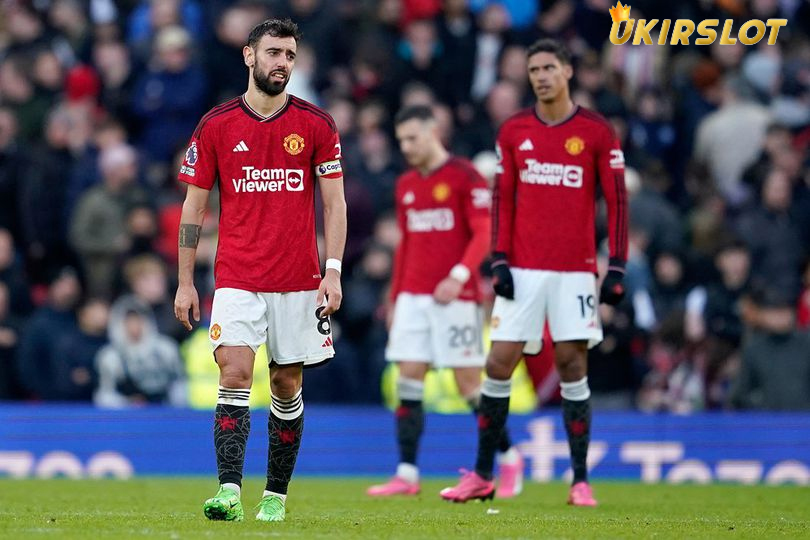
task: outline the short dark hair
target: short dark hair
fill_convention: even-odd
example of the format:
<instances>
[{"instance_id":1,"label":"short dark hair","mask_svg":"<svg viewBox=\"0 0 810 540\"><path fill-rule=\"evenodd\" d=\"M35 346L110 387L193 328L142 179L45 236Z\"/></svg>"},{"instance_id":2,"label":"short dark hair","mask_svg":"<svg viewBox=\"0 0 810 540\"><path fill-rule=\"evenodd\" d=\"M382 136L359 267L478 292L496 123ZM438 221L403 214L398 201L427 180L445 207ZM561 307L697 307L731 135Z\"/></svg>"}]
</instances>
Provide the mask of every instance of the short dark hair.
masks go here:
<instances>
[{"instance_id":1,"label":"short dark hair","mask_svg":"<svg viewBox=\"0 0 810 540\"><path fill-rule=\"evenodd\" d=\"M728 237L723 240L717 248L716 255L729 251L742 251L750 253L750 250L748 246L743 240L738 237L729 235Z\"/></svg>"},{"instance_id":2,"label":"short dark hair","mask_svg":"<svg viewBox=\"0 0 810 540\"><path fill-rule=\"evenodd\" d=\"M255 26L251 31L248 38L248 46L255 48L263 36L268 35L275 37L293 37L297 43L301 38L301 34L297 25L290 18L284 19L268 19Z\"/></svg>"},{"instance_id":3,"label":"short dark hair","mask_svg":"<svg viewBox=\"0 0 810 540\"><path fill-rule=\"evenodd\" d=\"M549 38L544 38L534 42L527 50L527 58L529 58L535 54L543 52L554 54L557 59L564 65L571 65L572 61L571 54L567 47L557 40Z\"/></svg>"},{"instance_id":4,"label":"short dark hair","mask_svg":"<svg viewBox=\"0 0 810 540\"><path fill-rule=\"evenodd\" d=\"M416 119L424 121L432 120L435 118L431 107L424 105L413 105L400 110L396 115L394 121L395 126L397 126L412 119Z\"/></svg>"}]
</instances>

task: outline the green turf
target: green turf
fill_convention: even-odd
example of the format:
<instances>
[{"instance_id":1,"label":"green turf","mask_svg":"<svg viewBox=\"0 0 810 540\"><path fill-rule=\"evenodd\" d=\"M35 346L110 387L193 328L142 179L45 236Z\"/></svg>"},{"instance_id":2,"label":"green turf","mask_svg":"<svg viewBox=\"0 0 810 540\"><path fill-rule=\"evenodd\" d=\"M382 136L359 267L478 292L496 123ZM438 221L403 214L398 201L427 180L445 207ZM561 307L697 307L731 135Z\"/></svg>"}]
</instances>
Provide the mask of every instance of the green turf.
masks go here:
<instances>
[{"instance_id":1,"label":"green turf","mask_svg":"<svg viewBox=\"0 0 810 540\"><path fill-rule=\"evenodd\" d=\"M594 487L601 506L595 509L573 508L564 505L567 489L563 484L530 484L520 498L488 504L473 502L462 505L442 502L436 494L448 481L425 481L420 498L372 500L363 495L367 480L349 479L295 479L291 489L286 523L257 523L253 518L263 484L262 479L249 479L243 488L246 520L240 523L208 522L201 512L203 500L216 492L216 483L210 479L187 479L156 478L126 481L100 480L0 480L0 538L52 538L56 539L149 538L321 538L325 539L456 538L712 538L810 538L810 489L797 487L683 486L599 483ZM499 513L486 513L490 507Z\"/></svg>"}]
</instances>

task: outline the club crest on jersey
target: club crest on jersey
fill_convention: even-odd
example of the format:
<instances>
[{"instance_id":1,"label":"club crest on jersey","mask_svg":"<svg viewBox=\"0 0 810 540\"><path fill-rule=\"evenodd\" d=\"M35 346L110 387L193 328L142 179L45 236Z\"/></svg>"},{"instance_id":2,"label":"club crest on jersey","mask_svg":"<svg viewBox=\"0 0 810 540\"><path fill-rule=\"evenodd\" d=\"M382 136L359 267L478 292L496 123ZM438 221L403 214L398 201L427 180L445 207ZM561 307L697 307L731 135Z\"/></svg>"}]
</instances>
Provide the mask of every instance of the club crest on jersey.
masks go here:
<instances>
[{"instance_id":1,"label":"club crest on jersey","mask_svg":"<svg viewBox=\"0 0 810 540\"><path fill-rule=\"evenodd\" d=\"M300 154L303 150L305 146L304 140L301 136L296 133L292 133L284 138L283 143L284 148L289 154L294 156Z\"/></svg>"},{"instance_id":2,"label":"club crest on jersey","mask_svg":"<svg viewBox=\"0 0 810 540\"><path fill-rule=\"evenodd\" d=\"M188 165L193 166L195 165L198 159L198 152L196 142L192 142L186 152L185 156L185 160Z\"/></svg>"},{"instance_id":3,"label":"club crest on jersey","mask_svg":"<svg viewBox=\"0 0 810 540\"><path fill-rule=\"evenodd\" d=\"M432 194L434 199L438 202L442 202L446 200L450 197L451 191L450 187L445 183L442 182L436 185L433 189Z\"/></svg>"},{"instance_id":4,"label":"club crest on jersey","mask_svg":"<svg viewBox=\"0 0 810 540\"><path fill-rule=\"evenodd\" d=\"M567 139L565 143L565 149L570 155L575 156L579 154L584 150L585 146L585 142L579 137L575 136Z\"/></svg>"},{"instance_id":5,"label":"club crest on jersey","mask_svg":"<svg viewBox=\"0 0 810 540\"><path fill-rule=\"evenodd\" d=\"M212 340L217 341L221 336L221 326L216 323L211 326L210 331L210 336Z\"/></svg>"}]
</instances>

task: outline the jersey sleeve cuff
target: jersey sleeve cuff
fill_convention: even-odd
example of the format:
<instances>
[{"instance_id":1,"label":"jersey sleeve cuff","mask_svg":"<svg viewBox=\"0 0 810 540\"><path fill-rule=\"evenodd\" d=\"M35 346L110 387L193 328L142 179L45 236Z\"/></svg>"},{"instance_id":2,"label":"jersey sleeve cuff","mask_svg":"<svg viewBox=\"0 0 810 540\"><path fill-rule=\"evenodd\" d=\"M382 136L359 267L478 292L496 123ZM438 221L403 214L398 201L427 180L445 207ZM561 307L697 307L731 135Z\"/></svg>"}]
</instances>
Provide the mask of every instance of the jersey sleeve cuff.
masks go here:
<instances>
[{"instance_id":1,"label":"jersey sleeve cuff","mask_svg":"<svg viewBox=\"0 0 810 540\"><path fill-rule=\"evenodd\" d=\"M608 268L609 271L616 271L624 274L625 272L626 261L618 258L610 258Z\"/></svg>"},{"instance_id":2,"label":"jersey sleeve cuff","mask_svg":"<svg viewBox=\"0 0 810 540\"><path fill-rule=\"evenodd\" d=\"M462 283L462 284L466 284L469 280L471 276L471 272L469 268L464 265L459 263L454 266L449 273L449 277L458 281Z\"/></svg>"}]
</instances>

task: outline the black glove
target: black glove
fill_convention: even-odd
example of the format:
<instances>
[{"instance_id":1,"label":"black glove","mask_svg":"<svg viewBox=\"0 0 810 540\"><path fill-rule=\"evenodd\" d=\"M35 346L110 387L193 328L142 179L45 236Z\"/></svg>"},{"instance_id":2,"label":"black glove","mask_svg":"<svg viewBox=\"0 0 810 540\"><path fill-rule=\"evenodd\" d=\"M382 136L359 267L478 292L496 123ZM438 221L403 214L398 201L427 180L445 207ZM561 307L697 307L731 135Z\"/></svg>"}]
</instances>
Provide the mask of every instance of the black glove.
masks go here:
<instances>
[{"instance_id":1,"label":"black glove","mask_svg":"<svg viewBox=\"0 0 810 540\"><path fill-rule=\"evenodd\" d=\"M496 294L510 300L514 300L514 283L507 259L506 254L501 252L495 252L492 259L491 268L493 279L493 288Z\"/></svg>"},{"instance_id":2,"label":"black glove","mask_svg":"<svg viewBox=\"0 0 810 540\"><path fill-rule=\"evenodd\" d=\"M611 260L609 264L608 271L602 283L600 294L600 302L613 306L617 305L624 298L626 290L623 283L624 275L624 263L621 261Z\"/></svg>"}]
</instances>

